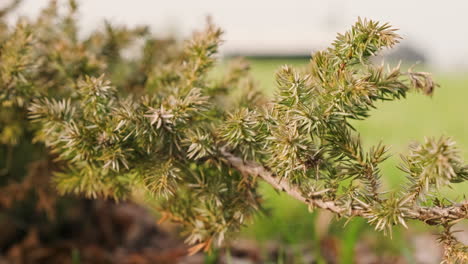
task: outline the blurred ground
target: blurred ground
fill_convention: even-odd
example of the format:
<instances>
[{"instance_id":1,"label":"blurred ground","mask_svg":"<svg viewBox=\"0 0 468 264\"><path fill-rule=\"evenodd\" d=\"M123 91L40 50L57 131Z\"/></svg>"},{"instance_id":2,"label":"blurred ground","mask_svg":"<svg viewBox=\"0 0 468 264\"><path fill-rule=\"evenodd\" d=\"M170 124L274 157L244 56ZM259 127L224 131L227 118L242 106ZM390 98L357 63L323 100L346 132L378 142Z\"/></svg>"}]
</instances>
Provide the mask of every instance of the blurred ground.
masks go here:
<instances>
[{"instance_id":1,"label":"blurred ground","mask_svg":"<svg viewBox=\"0 0 468 264\"><path fill-rule=\"evenodd\" d=\"M4 253L0 257L0 264L31 264L42 263L46 264L111 263L175 263L179 259L186 255L186 247L174 232L170 232L162 227L156 225L155 218L149 211L130 203L116 203L108 201L96 200L79 200L67 205L67 209L59 224L54 221L44 221L39 214L34 216L37 220L31 224L24 224L11 221L7 214L0 216L0 246Z\"/></svg>"},{"instance_id":2,"label":"blurred ground","mask_svg":"<svg viewBox=\"0 0 468 264\"><path fill-rule=\"evenodd\" d=\"M131 203L118 203L95 200L81 200L71 205L60 225L49 222L45 224L39 221L26 229L20 224L11 222L6 218L1 218L0 245L5 252L0 258L0 264L20 263L29 264L43 263L48 264L73 264L96 263L139 264L164 263L198 264L207 263L243 264L252 263L376 263L439 263L442 252L436 241L436 237L430 232L408 232L403 235L407 241L405 251L398 251L400 247L392 247L390 243L383 247L379 236L362 228L364 221L353 221L346 229L329 231L331 214L321 211L315 218L315 236L308 239L294 238L288 241L277 239L282 231L269 233L263 240L245 236L236 239L231 243L208 254L202 253L187 257L187 247L178 235L176 226L166 224L158 225L150 211ZM297 226L291 222L292 229L302 230L304 226ZM272 221L278 220L278 217L273 217ZM468 242L465 234L464 241Z\"/></svg>"}]
</instances>

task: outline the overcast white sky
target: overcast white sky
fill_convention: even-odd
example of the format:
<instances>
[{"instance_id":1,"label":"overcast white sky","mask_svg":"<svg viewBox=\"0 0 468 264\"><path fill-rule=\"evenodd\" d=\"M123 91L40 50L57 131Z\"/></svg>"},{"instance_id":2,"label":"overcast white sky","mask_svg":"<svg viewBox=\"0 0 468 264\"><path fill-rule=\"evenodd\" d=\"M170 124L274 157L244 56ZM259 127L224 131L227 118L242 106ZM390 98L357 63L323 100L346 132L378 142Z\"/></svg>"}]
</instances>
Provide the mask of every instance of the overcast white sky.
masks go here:
<instances>
[{"instance_id":1,"label":"overcast white sky","mask_svg":"<svg viewBox=\"0 0 468 264\"><path fill-rule=\"evenodd\" d=\"M130 25L149 24L153 26L155 33L174 29L181 34L186 34L192 30L202 26L206 15L211 15L216 23L222 26L226 32L224 49L231 50L245 49L250 50L259 49L277 51L311 50L319 46L324 46L331 42L336 32L345 30L360 16L390 23L401 29L400 33L408 42L413 44L427 54L431 62L441 67L453 67L468 66L468 0L391 0L387 1L369 0L289 0L285 1L269 0L102 0L82 0L80 12L81 22L85 29L101 25L102 18L106 18L117 23L125 23ZM34 15L49 0L26 0L19 13Z\"/></svg>"}]
</instances>

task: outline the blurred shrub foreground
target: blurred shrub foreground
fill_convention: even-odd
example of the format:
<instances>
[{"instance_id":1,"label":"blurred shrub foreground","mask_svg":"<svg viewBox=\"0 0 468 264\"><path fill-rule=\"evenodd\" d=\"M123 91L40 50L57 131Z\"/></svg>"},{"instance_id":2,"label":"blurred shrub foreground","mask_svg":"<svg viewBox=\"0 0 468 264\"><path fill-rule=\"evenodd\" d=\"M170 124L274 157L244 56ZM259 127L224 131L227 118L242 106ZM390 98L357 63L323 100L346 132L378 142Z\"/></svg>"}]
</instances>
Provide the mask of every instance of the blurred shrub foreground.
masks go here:
<instances>
[{"instance_id":1,"label":"blurred shrub foreground","mask_svg":"<svg viewBox=\"0 0 468 264\"><path fill-rule=\"evenodd\" d=\"M64 164L55 161L56 155L48 155L48 150L34 140L37 128L30 125L25 107L36 94L46 92L58 97L74 93L62 87L77 87L76 79L82 74L95 75L105 72L114 85L121 87L125 93L140 93L155 61L169 61L174 53L164 52L177 47L175 39L152 39L146 43L147 47L141 61L127 61L119 52L131 44L130 39L148 34L148 28L129 29L106 24L105 30L96 32L88 39L76 46L75 5L73 1L67 14L59 16L54 3L34 22L35 32L29 32L26 24L19 23L14 32L4 22L0 23L0 37L3 49L11 52L1 54L2 85L0 119L0 263L109 263L118 259L122 263L171 263L177 259L189 263L196 260L204 262L269 261L276 263L309 263L313 262L346 263L352 262L365 263L435 263L440 260L442 253L431 230L422 225L409 231L397 227L392 241L372 231L363 219L353 219L343 229L344 221L332 222L330 214L320 211L309 213L306 206L284 195L280 195L266 184L260 187L265 198L267 211L256 215L253 224L243 229L238 239L227 250L221 249L207 256L199 254L191 258L183 258L186 248L170 226L158 227L149 211L124 201L118 204L103 200L91 200L69 196L60 199L50 181L51 172L63 168ZM363 137L365 146L377 144L381 140L392 146L392 153L403 153L412 140L420 140L427 135L452 135L463 150L468 150L468 123L465 118L468 80L463 74L446 73L435 77L441 88L430 98L414 93L405 100L378 104L377 110L373 110L369 119L352 123ZM292 61L258 60L252 62L252 74L261 84L267 94L272 92L274 72L283 64L304 65L307 61ZM394 166L399 163L398 156L384 162L383 175L393 175L384 184L390 188L398 189L405 176ZM466 182L451 190L441 190L452 198L457 198L467 190L468 186ZM40 46L30 58L28 52L30 43ZM31 74L36 82L30 82L23 74ZM161 47L162 53L154 52L151 45ZM466 233L458 236L466 244ZM41 87L39 91L31 91L31 87ZM0 12L0 19L4 19L6 12ZM426 249L432 246L436 248L432 253ZM32 43L33 34L39 38ZM465 151L463 155L466 160L468 156Z\"/></svg>"}]
</instances>

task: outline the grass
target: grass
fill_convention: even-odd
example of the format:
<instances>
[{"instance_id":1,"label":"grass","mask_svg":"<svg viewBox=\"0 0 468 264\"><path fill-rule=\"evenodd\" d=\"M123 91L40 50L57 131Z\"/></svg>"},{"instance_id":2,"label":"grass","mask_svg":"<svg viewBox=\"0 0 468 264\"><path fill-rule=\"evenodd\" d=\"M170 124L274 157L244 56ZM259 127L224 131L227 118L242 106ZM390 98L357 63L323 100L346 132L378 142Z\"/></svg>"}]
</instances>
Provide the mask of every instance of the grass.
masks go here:
<instances>
[{"instance_id":1,"label":"grass","mask_svg":"<svg viewBox=\"0 0 468 264\"><path fill-rule=\"evenodd\" d=\"M464 158L468 161L468 126L465 103L468 99L468 78L462 74L450 73L434 75L440 86L435 92L434 97L428 97L421 94L413 93L404 100L378 103L377 108L371 112L371 117L364 121L353 122L354 126L361 134L365 146L376 144L381 141L390 146L393 156L381 165L384 177L384 188L388 190L400 190L404 179L404 174L395 167L399 164L399 153L405 153L409 144L413 141L423 141L425 136L433 136L450 135L456 140ZM243 236L254 238L260 242L272 240L279 240L286 244L309 243L315 246L318 242L315 220L317 213L309 213L306 206L284 195L280 195L266 185L261 188L266 201L265 206L270 210L265 214L257 215L254 222L243 231ZM369 232L369 226L362 220L353 220L346 228L342 228L342 222L330 225L330 234L338 238L342 249L340 258L342 263L348 263L352 260L354 245L359 238ZM274 74L281 65L288 64L295 66L305 65L308 61L300 60L258 60L252 62L252 72L267 93L271 94L275 86L274 81ZM397 230L393 241L383 243L381 247L395 251L398 255L408 255L408 245L403 233ZM468 190L468 183L456 185L453 190L447 188L439 191L453 199L459 197ZM378 237L378 241L390 241L387 239L381 238L382 234L372 234Z\"/></svg>"}]
</instances>

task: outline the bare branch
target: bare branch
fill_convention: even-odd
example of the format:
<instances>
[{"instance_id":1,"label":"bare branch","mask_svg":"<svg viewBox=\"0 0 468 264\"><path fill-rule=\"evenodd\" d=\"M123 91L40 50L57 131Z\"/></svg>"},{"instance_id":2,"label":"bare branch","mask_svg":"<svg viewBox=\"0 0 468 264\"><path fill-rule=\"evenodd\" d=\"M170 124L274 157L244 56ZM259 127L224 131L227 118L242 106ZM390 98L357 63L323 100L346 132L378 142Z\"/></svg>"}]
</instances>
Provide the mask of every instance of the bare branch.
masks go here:
<instances>
[{"instance_id":1,"label":"bare branch","mask_svg":"<svg viewBox=\"0 0 468 264\"><path fill-rule=\"evenodd\" d=\"M351 217L358 216L363 217L367 216L368 210L360 206L354 207L350 210L340 205L335 201L328 201L318 198L308 198L298 187L291 184L285 179L281 180L265 167L255 162L249 161L245 161L223 149L221 153L229 165L241 172L245 176L260 177L278 191L284 192L297 200L310 206L321 208L332 212L340 216ZM446 207L438 207L440 206L428 207L414 206L409 210L405 212L405 218L422 221L430 225L434 225L443 222L454 221L464 219L468 219L468 200L461 203Z\"/></svg>"}]
</instances>

